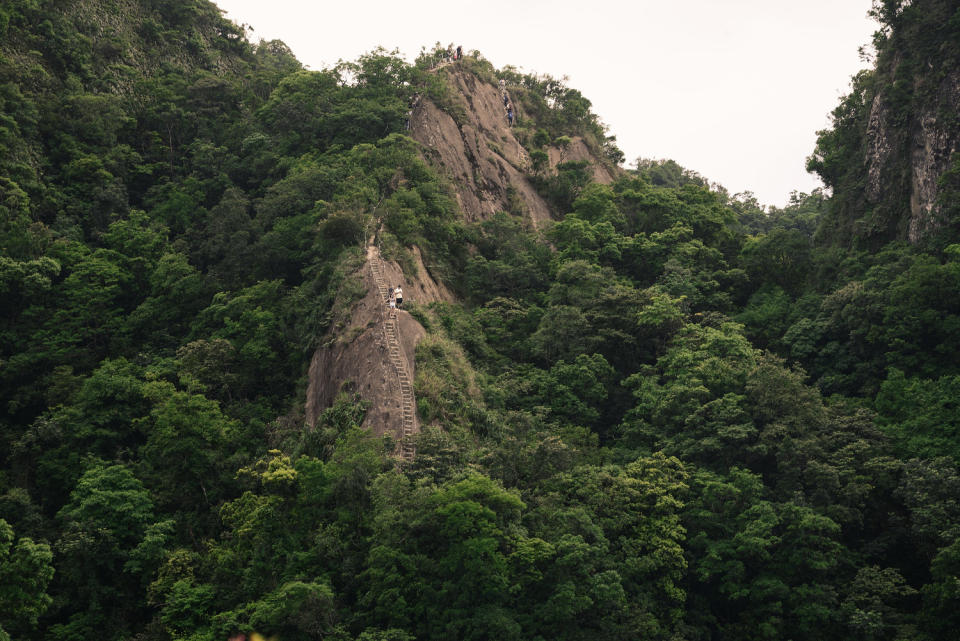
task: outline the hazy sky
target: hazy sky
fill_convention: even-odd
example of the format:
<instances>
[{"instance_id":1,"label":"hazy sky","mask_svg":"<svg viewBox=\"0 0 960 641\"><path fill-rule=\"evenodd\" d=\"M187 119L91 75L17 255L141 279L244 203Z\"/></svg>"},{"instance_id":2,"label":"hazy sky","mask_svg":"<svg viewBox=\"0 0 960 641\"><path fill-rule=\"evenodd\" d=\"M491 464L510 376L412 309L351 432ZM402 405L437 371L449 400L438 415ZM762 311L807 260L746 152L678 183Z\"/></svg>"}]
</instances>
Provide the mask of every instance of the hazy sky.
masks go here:
<instances>
[{"instance_id":1,"label":"hazy sky","mask_svg":"<svg viewBox=\"0 0 960 641\"><path fill-rule=\"evenodd\" d=\"M859 59L858 48L870 42L875 25L866 15L871 0L517 0L385 2L381 0L214 0L233 21L254 27L249 39L282 39L303 64L318 70L381 46L399 50L411 62L423 47L436 42L462 44L467 52L476 49L497 67L512 65L524 71L569 77L568 85L581 91L593 104L593 111L607 124L630 164L637 158L671 158L733 192L753 191L762 203L783 206L792 190L810 191L820 183L804 169L805 158L813 151L817 131L829 125L829 114L848 89L850 77L868 64Z\"/></svg>"}]
</instances>

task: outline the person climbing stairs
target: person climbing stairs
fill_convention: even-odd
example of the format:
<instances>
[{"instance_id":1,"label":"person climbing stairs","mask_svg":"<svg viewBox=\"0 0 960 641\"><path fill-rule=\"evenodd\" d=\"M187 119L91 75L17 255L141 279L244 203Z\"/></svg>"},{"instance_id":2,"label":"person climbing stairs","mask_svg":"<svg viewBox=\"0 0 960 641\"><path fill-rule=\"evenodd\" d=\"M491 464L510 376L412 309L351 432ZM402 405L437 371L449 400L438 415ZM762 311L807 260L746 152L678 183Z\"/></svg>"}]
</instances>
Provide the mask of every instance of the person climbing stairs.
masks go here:
<instances>
[{"instance_id":1,"label":"person climbing stairs","mask_svg":"<svg viewBox=\"0 0 960 641\"><path fill-rule=\"evenodd\" d=\"M518 118L518 113L516 112L514 103L506 87L505 79L500 79L499 84L500 93L504 108L506 117L508 122L508 126L512 127Z\"/></svg>"},{"instance_id":2,"label":"person climbing stairs","mask_svg":"<svg viewBox=\"0 0 960 641\"><path fill-rule=\"evenodd\" d=\"M372 242L368 248L368 260L374 280L383 303L389 310L383 326L390 361L397 377L400 393L400 426L399 453L402 460L409 462L415 457L415 445L413 441L415 434L414 412L415 408L412 382L405 358L401 352L399 313L397 307L389 307L390 292L383 275L382 259L378 248Z\"/></svg>"}]
</instances>

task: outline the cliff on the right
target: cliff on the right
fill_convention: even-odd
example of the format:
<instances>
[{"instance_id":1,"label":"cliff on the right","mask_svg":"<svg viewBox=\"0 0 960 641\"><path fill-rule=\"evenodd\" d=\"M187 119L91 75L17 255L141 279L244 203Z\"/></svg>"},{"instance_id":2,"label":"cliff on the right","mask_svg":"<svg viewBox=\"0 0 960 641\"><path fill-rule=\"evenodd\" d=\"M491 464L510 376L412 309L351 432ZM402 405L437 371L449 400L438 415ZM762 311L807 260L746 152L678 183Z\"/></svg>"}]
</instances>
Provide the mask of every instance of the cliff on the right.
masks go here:
<instances>
[{"instance_id":1,"label":"cliff on the right","mask_svg":"<svg viewBox=\"0 0 960 641\"><path fill-rule=\"evenodd\" d=\"M879 23L871 52L865 52L865 58L874 60L873 69L862 71L853 80L851 90L832 113L832 127L818 133L817 146L808 161L808 169L817 173L833 193L832 206L820 229L821 242L870 250L898 240L934 249L960 241L960 43L960 3L956 0L874 0L872 13Z\"/></svg>"}]
</instances>

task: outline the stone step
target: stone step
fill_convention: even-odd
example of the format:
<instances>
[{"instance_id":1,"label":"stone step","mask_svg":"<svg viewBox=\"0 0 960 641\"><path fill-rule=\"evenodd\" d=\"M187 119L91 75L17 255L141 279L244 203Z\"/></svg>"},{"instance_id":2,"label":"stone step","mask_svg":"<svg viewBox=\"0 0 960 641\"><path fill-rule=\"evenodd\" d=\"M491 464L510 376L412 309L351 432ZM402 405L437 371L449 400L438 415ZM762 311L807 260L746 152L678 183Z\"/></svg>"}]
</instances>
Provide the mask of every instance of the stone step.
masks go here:
<instances>
[{"instance_id":1,"label":"stone step","mask_svg":"<svg viewBox=\"0 0 960 641\"><path fill-rule=\"evenodd\" d=\"M397 318L397 310L391 309L388 315L384 330L387 343L390 362L395 369L400 389L400 407L401 431L404 441L400 443L400 454L403 459L410 460L415 456L415 445L407 440L414 435L414 419L415 419L412 387L405 360L400 353L401 347L399 337L399 328ZM384 278L381 261L378 252L370 261L371 271L379 294L385 303L389 302L389 291Z\"/></svg>"}]
</instances>

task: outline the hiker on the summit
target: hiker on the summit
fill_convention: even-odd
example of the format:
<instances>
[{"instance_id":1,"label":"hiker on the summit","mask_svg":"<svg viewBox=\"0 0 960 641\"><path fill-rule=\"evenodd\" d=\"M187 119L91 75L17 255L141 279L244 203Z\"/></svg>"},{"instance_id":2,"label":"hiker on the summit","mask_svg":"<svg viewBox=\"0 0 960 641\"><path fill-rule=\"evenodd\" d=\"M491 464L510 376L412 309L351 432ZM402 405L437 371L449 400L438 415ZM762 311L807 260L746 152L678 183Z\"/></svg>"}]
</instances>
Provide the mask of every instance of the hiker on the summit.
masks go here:
<instances>
[{"instance_id":1,"label":"hiker on the summit","mask_svg":"<svg viewBox=\"0 0 960 641\"><path fill-rule=\"evenodd\" d=\"M396 301L396 307L399 309L402 305L403 296L402 289L399 284L394 290L394 294Z\"/></svg>"},{"instance_id":2,"label":"hiker on the summit","mask_svg":"<svg viewBox=\"0 0 960 641\"><path fill-rule=\"evenodd\" d=\"M458 45L456 49L456 59L458 60L462 58L462 46Z\"/></svg>"}]
</instances>

